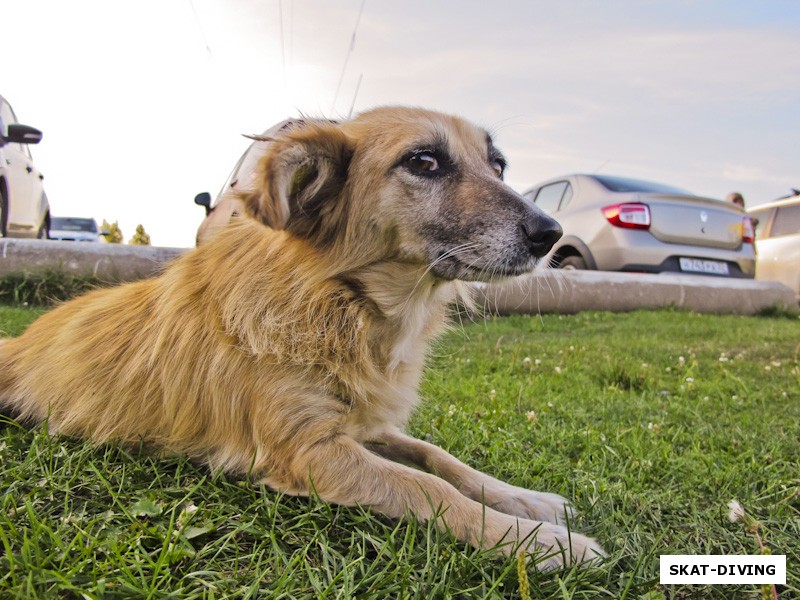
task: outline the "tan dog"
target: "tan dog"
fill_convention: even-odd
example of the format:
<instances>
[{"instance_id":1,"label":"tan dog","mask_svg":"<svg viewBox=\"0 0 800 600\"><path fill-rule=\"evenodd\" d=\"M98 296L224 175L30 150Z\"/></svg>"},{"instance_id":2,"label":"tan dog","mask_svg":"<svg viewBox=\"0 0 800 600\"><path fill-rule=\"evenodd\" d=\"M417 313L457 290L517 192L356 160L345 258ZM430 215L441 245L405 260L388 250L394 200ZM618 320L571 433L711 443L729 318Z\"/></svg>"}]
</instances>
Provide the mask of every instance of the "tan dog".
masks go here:
<instances>
[{"instance_id":1,"label":"tan dog","mask_svg":"<svg viewBox=\"0 0 800 600\"><path fill-rule=\"evenodd\" d=\"M603 552L595 541L562 527L568 503L560 496L517 488L469 468L438 447L406 436L400 431L418 402L417 391L429 343L443 330L449 305L466 292L462 281L484 281L527 273L561 235L560 226L501 182L505 162L485 131L457 118L419 109L379 108L343 124L312 122L279 137L259 166L256 188L240 197L251 218L238 218L208 243L180 257L159 277L85 295L41 316L23 335L0 346L0 402L24 419L48 422L51 432L90 437L95 441L150 442L237 473L250 473L273 489L302 496L314 490L324 500L345 505L363 504L394 518L409 512L422 520L434 518L460 539L485 548L507 541L506 552L519 547L555 553L545 567L594 558Z\"/></svg>"}]
</instances>

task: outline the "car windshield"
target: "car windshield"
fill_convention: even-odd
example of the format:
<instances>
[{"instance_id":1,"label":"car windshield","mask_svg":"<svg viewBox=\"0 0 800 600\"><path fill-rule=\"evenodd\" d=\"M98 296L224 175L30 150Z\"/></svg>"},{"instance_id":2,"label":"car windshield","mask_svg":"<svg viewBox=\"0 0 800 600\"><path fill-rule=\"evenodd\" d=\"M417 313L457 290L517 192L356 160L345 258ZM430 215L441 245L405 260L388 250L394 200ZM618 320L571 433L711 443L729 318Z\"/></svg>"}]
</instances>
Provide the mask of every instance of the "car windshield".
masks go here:
<instances>
[{"instance_id":1,"label":"car windshield","mask_svg":"<svg viewBox=\"0 0 800 600\"><path fill-rule=\"evenodd\" d=\"M674 187L652 182L638 180L612 176L606 176L592 175L592 177L610 191L623 193L632 192L654 193L677 194L690 194L687 191Z\"/></svg>"},{"instance_id":2,"label":"car windshield","mask_svg":"<svg viewBox=\"0 0 800 600\"><path fill-rule=\"evenodd\" d=\"M80 231L96 233L97 231L97 225L94 219L84 218L73 218L53 217L51 220L50 230L75 231Z\"/></svg>"}]
</instances>

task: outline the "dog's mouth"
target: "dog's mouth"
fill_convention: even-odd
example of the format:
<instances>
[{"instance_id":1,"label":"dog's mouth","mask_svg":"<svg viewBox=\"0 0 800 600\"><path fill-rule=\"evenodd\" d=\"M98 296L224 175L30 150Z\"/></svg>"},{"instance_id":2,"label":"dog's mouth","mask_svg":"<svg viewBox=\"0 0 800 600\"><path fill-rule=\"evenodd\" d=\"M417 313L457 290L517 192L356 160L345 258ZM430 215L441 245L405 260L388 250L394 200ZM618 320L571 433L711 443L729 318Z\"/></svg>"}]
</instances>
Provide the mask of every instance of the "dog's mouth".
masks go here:
<instances>
[{"instance_id":1,"label":"dog's mouth","mask_svg":"<svg viewBox=\"0 0 800 600\"><path fill-rule=\"evenodd\" d=\"M490 282L523 275L533 270L540 260L531 255L510 258L504 257L495 261L487 261L478 255L471 261L468 257L442 251L437 258L432 262L431 271L442 279L482 282Z\"/></svg>"}]
</instances>

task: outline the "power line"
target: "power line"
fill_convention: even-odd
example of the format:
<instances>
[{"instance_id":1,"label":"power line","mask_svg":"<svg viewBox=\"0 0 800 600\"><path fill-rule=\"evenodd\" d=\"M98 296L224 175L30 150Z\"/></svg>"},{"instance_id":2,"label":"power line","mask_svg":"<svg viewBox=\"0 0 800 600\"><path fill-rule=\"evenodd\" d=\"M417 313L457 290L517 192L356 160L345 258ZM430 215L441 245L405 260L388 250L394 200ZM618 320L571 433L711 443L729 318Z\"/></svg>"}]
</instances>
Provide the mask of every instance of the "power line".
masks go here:
<instances>
[{"instance_id":1,"label":"power line","mask_svg":"<svg viewBox=\"0 0 800 600\"><path fill-rule=\"evenodd\" d=\"M342 70L337 86L333 102L330 113L333 117L336 104L350 56L354 50L357 31L363 11L366 0L362 0L354 29L352 35L350 45L347 52Z\"/></svg>"},{"instance_id":2,"label":"power line","mask_svg":"<svg viewBox=\"0 0 800 600\"><path fill-rule=\"evenodd\" d=\"M194 4L192 0L188 0L198 28L207 52L210 59L212 57L212 53L205 34Z\"/></svg>"},{"instance_id":3,"label":"power line","mask_svg":"<svg viewBox=\"0 0 800 600\"><path fill-rule=\"evenodd\" d=\"M363 73L361 73L358 80L353 98L348 115L348 119L350 119L352 115L355 105L356 101L363 77Z\"/></svg>"}]
</instances>

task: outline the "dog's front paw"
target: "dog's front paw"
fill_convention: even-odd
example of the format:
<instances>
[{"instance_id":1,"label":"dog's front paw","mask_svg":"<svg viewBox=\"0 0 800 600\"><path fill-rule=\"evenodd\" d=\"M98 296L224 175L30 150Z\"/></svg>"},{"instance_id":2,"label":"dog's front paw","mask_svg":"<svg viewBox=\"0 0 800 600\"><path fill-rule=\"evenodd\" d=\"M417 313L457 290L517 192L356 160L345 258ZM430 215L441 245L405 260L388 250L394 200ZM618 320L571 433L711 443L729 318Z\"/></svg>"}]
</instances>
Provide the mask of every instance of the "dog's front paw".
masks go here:
<instances>
[{"instance_id":1,"label":"dog's front paw","mask_svg":"<svg viewBox=\"0 0 800 600\"><path fill-rule=\"evenodd\" d=\"M487 498L487 502L496 510L503 513L528 519L562 525L567 523L568 518L572 518L574 513L568 500L558 494L534 491L509 485L505 485L497 491L491 499Z\"/></svg>"},{"instance_id":2,"label":"dog's front paw","mask_svg":"<svg viewBox=\"0 0 800 600\"><path fill-rule=\"evenodd\" d=\"M528 553L532 555L532 559L539 570L550 570L578 564L597 563L605 557L606 553L597 541L589 537L554 524L519 520L516 534L520 543L512 546L511 550L517 552L524 549Z\"/></svg>"}]
</instances>

